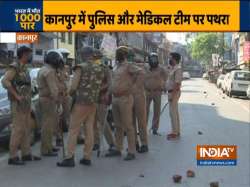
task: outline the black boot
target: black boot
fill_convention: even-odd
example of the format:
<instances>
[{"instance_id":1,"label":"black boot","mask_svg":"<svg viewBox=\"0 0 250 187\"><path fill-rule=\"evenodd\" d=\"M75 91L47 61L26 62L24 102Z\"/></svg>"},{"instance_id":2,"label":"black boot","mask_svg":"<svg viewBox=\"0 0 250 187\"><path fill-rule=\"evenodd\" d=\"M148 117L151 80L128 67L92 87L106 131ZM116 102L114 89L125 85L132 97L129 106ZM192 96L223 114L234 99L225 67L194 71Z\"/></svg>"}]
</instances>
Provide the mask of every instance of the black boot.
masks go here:
<instances>
[{"instance_id":1,"label":"black boot","mask_svg":"<svg viewBox=\"0 0 250 187\"><path fill-rule=\"evenodd\" d=\"M22 160L25 161L40 161L41 159L42 158L31 154L28 155L22 156Z\"/></svg>"},{"instance_id":2,"label":"black boot","mask_svg":"<svg viewBox=\"0 0 250 187\"><path fill-rule=\"evenodd\" d=\"M135 154L129 153L128 153L126 157L123 159L126 161L134 160L135 158Z\"/></svg>"},{"instance_id":3,"label":"black boot","mask_svg":"<svg viewBox=\"0 0 250 187\"><path fill-rule=\"evenodd\" d=\"M145 153L148 152L148 146L146 145L142 145L139 151L137 152L141 153Z\"/></svg>"},{"instance_id":4,"label":"black boot","mask_svg":"<svg viewBox=\"0 0 250 187\"><path fill-rule=\"evenodd\" d=\"M157 135L160 136L160 134L159 134L157 129L152 129L152 131L153 135Z\"/></svg>"},{"instance_id":5,"label":"black boot","mask_svg":"<svg viewBox=\"0 0 250 187\"><path fill-rule=\"evenodd\" d=\"M110 152L110 151L114 150L114 144L110 144L109 147L108 151Z\"/></svg>"},{"instance_id":6,"label":"black boot","mask_svg":"<svg viewBox=\"0 0 250 187\"><path fill-rule=\"evenodd\" d=\"M80 161L80 164L88 166L92 165L91 164L91 160L86 159L82 158Z\"/></svg>"},{"instance_id":7,"label":"black boot","mask_svg":"<svg viewBox=\"0 0 250 187\"><path fill-rule=\"evenodd\" d=\"M78 138L77 141L78 146L79 145L83 145L85 142L86 141L82 138Z\"/></svg>"},{"instance_id":8,"label":"black boot","mask_svg":"<svg viewBox=\"0 0 250 187\"><path fill-rule=\"evenodd\" d=\"M25 165L25 162L24 162L17 157L13 157L15 158L9 158L8 163L8 165Z\"/></svg>"},{"instance_id":9,"label":"black boot","mask_svg":"<svg viewBox=\"0 0 250 187\"><path fill-rule=\"evenodd\" d=\"M136 151L139 152L140 150L140 148L139 143L136 143Z\"/></svg>"},{"instance_id":10,"label":"black boot","mask_svg":"<svg viewBox=\"0 0 250 187\"><path fill-rule=\"evenodd\" d=\"M57 162L57 166L60 167L74 167L75 165L74 157L72 157L70 158L65 159L61 162Z\"/></svg>"},{"instance_id":11,"label":"black boot","mask_svg":"<svg viewBox=\"0 0 250 187\"><path fill-rule=\"evenodd\" d=\"M93 151L99 150L100 147L99 144L94 144L93 149Z\"/></svg>"},{"instance_id":12,"label":"black boot","mask_svg":"<svg viewBox=\"0 0 250 187\"><path fill-rule=\"evenodd\" d=\"M105 153L105 157L116 157L121 156L121 152L117 150L110 150L106 155Z\"/></svg>"},{"instance_id":13,"label":"black boot","mask_svg":"<svg viewBox=\"0 0 250 187\"><path fill-rule=\"evenodd\" d=\"M60 138L56 139L56 146L58 147L62 147L63 146L62 139L58 139Z\"/></svg>"}]
</instances>

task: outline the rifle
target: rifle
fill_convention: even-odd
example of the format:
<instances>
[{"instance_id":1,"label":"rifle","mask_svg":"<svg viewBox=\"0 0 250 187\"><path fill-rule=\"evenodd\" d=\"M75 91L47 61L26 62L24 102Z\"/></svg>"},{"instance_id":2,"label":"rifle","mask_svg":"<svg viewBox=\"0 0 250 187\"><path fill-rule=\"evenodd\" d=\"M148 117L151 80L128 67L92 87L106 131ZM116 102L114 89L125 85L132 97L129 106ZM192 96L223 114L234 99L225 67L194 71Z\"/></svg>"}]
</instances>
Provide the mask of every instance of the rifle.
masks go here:
<instances>
[{"instance_id":1,"label":"rifle","mask_svg":"<svg viewBox=\"0 0 250 187\"><path fill-rule=\"evenodd\" d=\"M62 143L62 146L63 158L65 158L65 146L64 141L63 126L63 122L62 118L63 108L61 104L57 106L58 120L60 134Z\"/></svg>"}]
</instances>

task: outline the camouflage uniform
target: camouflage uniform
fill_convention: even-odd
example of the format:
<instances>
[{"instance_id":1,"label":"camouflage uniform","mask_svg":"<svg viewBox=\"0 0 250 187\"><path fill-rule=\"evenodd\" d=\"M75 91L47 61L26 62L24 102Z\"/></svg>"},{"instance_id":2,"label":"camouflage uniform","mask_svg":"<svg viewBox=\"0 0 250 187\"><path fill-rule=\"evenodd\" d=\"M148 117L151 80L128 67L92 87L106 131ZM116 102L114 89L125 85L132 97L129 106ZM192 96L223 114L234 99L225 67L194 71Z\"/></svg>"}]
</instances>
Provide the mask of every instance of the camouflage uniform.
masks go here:
<instances>
[{"instance_id":1,"label":"camouflage uniform","mask_svg":"<svg viewBox=\"0 0 250 187\"><path fill-rule=\"evenodd\" d=\"M57 119L58 115L57 110L57 106L59 93L59 89L57 83L58 79L57 81L56 71L51 65L47 64L45 64L40 70L38 74L37 81L38 85L39 97L39 103L42 116L41 123L42 128L41 131L41 153L44 155L49 154L53 152L53 147L52 143L53 139L53 133L56 126L58 122Z\"/></svg>"},{"instance_id":2,"label":"camouflage uniform","mask_svg":"<svg viewBox=\"0 0 250 187\"><path fill-rule=\"evenodd\" d=\"M31 114L31 82L29 73L25 65L22 65L18 63L14 63L9 66L11 67L6 71L4 78L3 77L2 81L3 86L8 89L12 86L16 90L17 94L25 98L21 101L17 101L8 91L8 96L11 103L12 123L12 127L10 141L10 158L14 158L17 157L18 149L20 145L22 156L30 155L30 132L31 126L30 128Z\"/></svg>"},{"instance_id":3,"label":"camouflage uniform","mask_svg":"<svg viewBox=\"0 0 250 187\"><path fill-rule=\"evenodd\" d=\"M71 114L69 130L68 143L67 149L68 153L67 158L72 158L74 155L76 145L77 137L80 131L81 124L85 125L84 131L85 137L84 155L84 159L91 160L91 156L94 138L93 137L93 126L95 118L96 110L96 103L98 102L101 86L102 81L104 77L104 74L100 66L91 62L87 62L77 66L75 71L70 90L71 95L74 91L76 95L74 106L73 106Z\"/></svg>"}]
</instances>

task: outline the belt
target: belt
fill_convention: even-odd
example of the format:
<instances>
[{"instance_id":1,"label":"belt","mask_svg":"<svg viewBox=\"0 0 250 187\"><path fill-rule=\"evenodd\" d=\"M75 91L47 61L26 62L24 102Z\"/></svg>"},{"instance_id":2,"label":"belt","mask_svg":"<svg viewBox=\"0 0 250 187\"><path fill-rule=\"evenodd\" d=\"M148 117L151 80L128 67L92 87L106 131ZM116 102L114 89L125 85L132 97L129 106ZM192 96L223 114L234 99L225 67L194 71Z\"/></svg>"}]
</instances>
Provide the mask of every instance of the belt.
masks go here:
<instances>
[{"instance_id":1,"label":"belt","mask_svg":"<svg viewBox=\"0 0 250 187\"><path fill-rule=\"evenodd\" d=\"M169 93L173 92L173 90L168 90L168 94Z\"/></svg>"},{"instance_id":2,"label":"belt","mask_svg":"<svg viewBox=\"0 0 250 187\"><path fill-rule=\"evenodd\" d=\"M128 92L120 92L116 93L113 93L114 98L115 97L119 97L128 96L131 94Z\"/></svg>"}]
</instances>

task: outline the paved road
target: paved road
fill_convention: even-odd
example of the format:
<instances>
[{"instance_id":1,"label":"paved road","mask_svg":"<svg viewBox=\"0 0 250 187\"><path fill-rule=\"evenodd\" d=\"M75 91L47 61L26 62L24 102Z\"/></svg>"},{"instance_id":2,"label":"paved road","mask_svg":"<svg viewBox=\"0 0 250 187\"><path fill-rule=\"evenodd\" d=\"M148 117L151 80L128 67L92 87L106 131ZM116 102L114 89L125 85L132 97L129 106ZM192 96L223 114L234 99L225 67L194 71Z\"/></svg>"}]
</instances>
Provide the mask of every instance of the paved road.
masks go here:
<instances>
[{"instance_id":1,"label":"paved road","mask_svg":"<svg viewBox=\"0 0 250 187\"><path fill-rule=\"evenodd\" d=\"M165 135L170 129L168 110L167 108L161 118L161 123L160 132L163 136L154 136L150 135L150 153L143 155L136 155L136 161L126 162L119 158L96 158L95 153L93 156L93 167L87 167L78 164L75 168L70 169L64 168L58 168L54 165L60 158L44 158L41 162L31 163L23 167L11 167L6 164L6 156L0 157L0 187L7 187L93 187L197 187L204 187L209 186L209 182L214 181L220 181L220 187L249 187L250 165L250 153L249 149L250 141L250 127L249 123L250 119L249 104L248 100L231 99L222 95L215 86L201 79L191 79L183 83L182 94L180 104L180 108L182 127L182 136L180 140L172 142L167 141ZM238 146L238 165L234 167L200 167L196 166L196 144L232 144ZM196 173L196 177L192 179L183 178L182 184L173 184L172 179L172 174L180 174L184 176L187 169L193 169ZM78 163L82 155L82 148L78 147L76 157ZM34 148L37 153L39 145L37 144ZM204 135L198 135L197 131L202 131ZM162 98L165 102L166 97Z\"/></svg>"}]
</instances>

